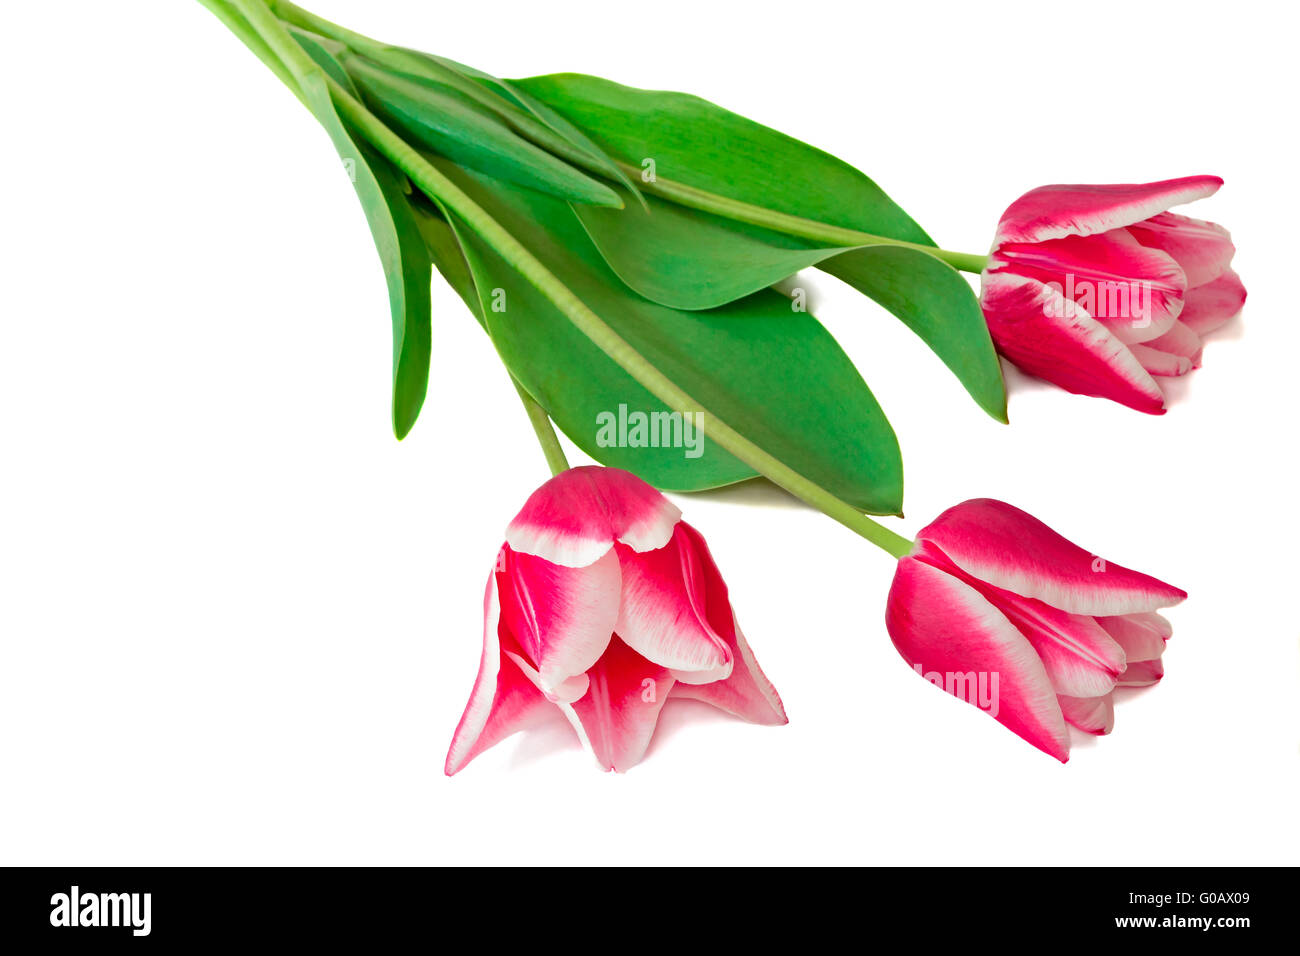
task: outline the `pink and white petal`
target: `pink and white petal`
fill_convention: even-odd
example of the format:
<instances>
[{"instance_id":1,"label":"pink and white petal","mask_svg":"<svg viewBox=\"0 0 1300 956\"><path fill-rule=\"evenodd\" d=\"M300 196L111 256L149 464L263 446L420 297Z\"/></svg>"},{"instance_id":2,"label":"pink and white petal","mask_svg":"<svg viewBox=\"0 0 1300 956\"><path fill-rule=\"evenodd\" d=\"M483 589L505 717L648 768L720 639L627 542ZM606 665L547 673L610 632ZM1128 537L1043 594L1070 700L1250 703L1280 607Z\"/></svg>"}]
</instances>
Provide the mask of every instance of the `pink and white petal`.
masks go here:
<instances>
[{"instance_id":1,"label":"pink and white petal","mask_svg":"<svg viewBox=\"0 0 1300 956\"><path fill-rule=\"evenodd\" d=\"M1153 685L1161 680L1164 675L1164 667L1161 658L1131 663L1116 685L1122 687L1141 687Z\"/></svg>"},{"instance_id":2,"label":"pink and white petal","mask_svg":"<svg viewBox=\"0 0 1300 956\"><path fill-rule=\"evenodd\" d=\"M621 575L618 557L611 551L585 568L561 567L535 555L516 553L507 544L500 555L502 618L528 660L539 671L542 690L554 700L573 700L585 693L586 683L582 676L600 657L609 643L618 619L621 588Z\"/></svg>"},{"instance_id":3,"label":"pink and white petal","mask_svg":"<svg viewBox=\"0 0 1300 956\"><path fill-rule=\"evenodd\" d=\"M914 555L899 560L887 604L886 623L893 643L908 664L935 683L936 679L951 693L980 707L981 701L976 690L982 679L990 691L996 674L997 691L981 709L1034 746L1063 762L1068 761L1070 741L1062 712L1048 674L1033 647L1007 618L976 590L958 578ZM948 675L961 675L961 693L957 693L957 682Z\"/></svg>"},{"instance_id":4,"label":"pink and white petal","mask_svg":"<svg viewBox=\"0 0 1300 956\"><path fill-rule=\"evenodd\" d=\"M1057 694L1078 697L1096 697L1109 693L1127 664L1123 649L1092 616L1071 614L1039 601L987 584L965 574L939 554L939 565L964 579L994 605L1020 630L1040 657Z\"/></svg>"},{"instance_id":5,"label":"pink and white petal","mask_svg":"<svg viewBox=\"0 0 1300 956\"><path fill-rule=\"evenodd\" d=\"M1193 366L1191 360L1184 356L1172 354L1138 344L1130 345L1131 351L1146 371L1153 375L1175 377L1184 375L1191 371Z\"/></svg>"},{"instance_id":6,"label":"pink and white petal","mask_svg":"<svg viewBox=\"0 0 1300 956\"><path fill-rule=\"evenodd\" d=\"M444 766L445 775L454 775L478 755L529 724L548 708L552 706L538 688L502 650L499 633L500 613L495 571L490 577L485 598L483 648L478 675L465 710L453 736Z\"/></svg>"},{"instance_id":7,"label":"pink and white petal","mask_svg":"<svg viewBox=\"0 0 1300 956\"><path fill-rule=\"evenodd\" d=\"M1103 616L1097 618L1098 622L1124 650L1126 658L1129 664L1158 659L1164 652L1167 638L1162 628L1148 619L1152 617L1165 621L1158 615L1139 615Z\"/></svg>"},{"instance_id":8,"label":"pink and white petal","mask_svg":"<svg viewBox=\"0 0 1300 956\"><path fill-rule=\"evenodd\" d=\"M1100 322L1125 343L1144 342L1161 335L1173 325L1182 309L1187 280L1181 267L1171 256L1161 250L1144 247L1126 230L1119 229L1089 237L1074 236L1037 243L1008 243L995 250L988 267L990 272L1006 271L1035 279L1056 289Z\"/></svg>"},{"instance_id":9,"label":"pink and white petal","mask_svg":"<svg viewBox=\"0 0 1300 956\"><path fill-rule=\"evenodd\" d=\"M1037 242L1073 235L1088 236L1140 222L1172 207L1212 195L1223 183L1217 176L1195 176L1145 184L1065 185L1047 185L1031 190L1012 203L1002 215L993 247L1005 242Z\"/></svg>"},{"instance_id":10,"label":"pink and white petal","mask_svg":"<svg viewBox=\"0 0 1300 956\"><path fill-rule=\"evenodd\" d=\"M1109 693L1099 697L1081 698L1060 695L1058 699L1066 721L1081 730L1099 736L1111 733L1114 725L1114 716L1113 695Z\"/></svg>"},{"instance_id":11,"label":"pink and white petal","mask_svg":"<svg viewBox=\"0 0 1300 956\"><path fill-rule=\"evenodd\" d=\"M649 484L621 469L597 466L581 466L564 471L535 490L506 531L507 542L515 552L535 555L568 567L585 567L600 558L618 541L639 552L664 547L680 517L680 510Z\"/></svg>"},{"instance_id":12,"label":"pink and white petal","mask_svg":"<svg viewBox=\"0 0 1300 956\"><path fill-rule=\"evenodd\" d=\"M1155 631L1166 641L1173 635L1173 625L1161 614L1157 612L1145 612L1143 613L1125 615L1132 620Z\"/></svg>"},{"instance_id":13,"label":"pink and white petal","mask_svg":"<svg viewBox=\"0 0 1300 956\"><path fill-rule=\"evenodd\" d=\"M1151 576L1104 560L1076 545L1033 516L1005 502L984 498L968 500L950 508L919 532L917 541L936 547L965 573L995 586L1037 600L1073 614L1112 615L1150 611L1177 604L1186 598L1186 593Z\"/></svg>"},{"instance_id":14,"label":"pink and white petal","mask_svg":"<svg viewBox=\"0 0 1300 956\"><path fill-rule=\"evenodd\" d=\"M1176 214L1165 212L1133 225L1128 229L1143 245L1162 250L1172 256L1183 268L1189 288L1203 285L1219 277L1228 267L1235 253L1229 232L1218 224Z\"/></svg>"},{"instance_id":15,"label":"pink and white petal","mask_svg":"<svg viewBox=\"0 0 1300 956\"><path fill-rule=\"evenodd\" d=\"M1229 269L1212 282L1190 289L1186 296L1184 309L1180 316L1180 321L1201 336L1211 333L1240 314L1247 294L1239 276L1233 270Z\"/></svg>"},{"instance_id":16,"label":"pink and white petal","mask_svg":"<svg viewBox=\"0 0 1300 956\"><path fill-rule=\"evenodd\" d=\"M1198 367L1203 345L1200 337L1182 322L1177 320L1163 335L1142 344L1159 351L1188 358L1194 367Z\"/></svg>"},{"instance_id":17,"label":"pink and white petal","mask_svg":"<svg viewBox=\"0 0 1300 956\"><path fill-rule=\"evenodd\" d=\"M648 661L615 636L602 657L588 672L591 681L588 693L579 700L563 706L572 711L582 731L581 735L602 769L624 772L641 760L653 735L659 715L674 686L674 679L667 669Z\"/></svg>"},{"instance_id":18,"label":"pink and white petal","mask_svg":"<svg viewBox=\"0 0 1300 956\"><path fill-rule=\"evenodd\" d=\"M999 352L1019 368L1074 393L1107 398L1137 410L1153 414L1164 414L1164 397L1158 385L1127 348L1113 333L1057 290L1033 279L1006 273L985 273L982 278L981 303L988 327Z\"/></svg>"},{"instance_id":19,"label":"pink and white petal","mask_svg":"<svg viewBox=\"0 0 1300 956\"><path fill-rule=\"evenodd\" d=\"M672 694L702 701L751 723L777 725L789 723L779 693L762 671L738 624L729 599L728 589L702 536L689 524L683 521L680 526L692 540L703 585L705 613L711 627L728 644L734 664L730 677L707 684L689 684L677 682Z\"/></svg>"},{"instance_id":20,"label":"pink and white petal","mask_svg":"<svg viewBox=\"0 0 1300 956\"><path fill-rule=\"evenodd\" d=\"M733 656L726 640L711 627L705 611L705 587L695 537L688 533L686 523L679 522L669 543L661 549L638 553L620 544L616 549L622 568L622 596L615 630L622 640L644 657L673 671L676 680L692 684L706 684L729 677L733 669Z\"/></svg>"}]
</instances>

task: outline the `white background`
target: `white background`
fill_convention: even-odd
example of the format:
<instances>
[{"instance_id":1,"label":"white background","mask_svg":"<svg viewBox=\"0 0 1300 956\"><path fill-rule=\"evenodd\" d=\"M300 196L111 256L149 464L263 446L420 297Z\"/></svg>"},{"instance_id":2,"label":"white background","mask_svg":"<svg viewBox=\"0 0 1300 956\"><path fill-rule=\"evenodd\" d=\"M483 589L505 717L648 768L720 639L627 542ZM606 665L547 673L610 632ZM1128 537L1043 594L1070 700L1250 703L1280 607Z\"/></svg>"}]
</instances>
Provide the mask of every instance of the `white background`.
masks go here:
<instances>
[{"instance_id":1,"label":"white background","mask_svg":"<svg viewBox=\"0 0 1300 956\"><path fill-rule=\"evenodd\" d=\"M891 647L882 618L893 563L837 524L762 487L677 499L709 540L758 657L788 705L788 727L752 727L693 703L670 704L646 761L626 775L600 774L564 725L509 739L449 781L441 763L478 667L483 582L508 520L547 472L517 400L482 331L447 288L435 283L433 370L428 405L410 438L397 444L388 427L390 332L383 277L358 204L323 131L284 88L198 3L20 5L6 14L0 365L0 860L32 864L591 862L618 863L1296 863L1297 850L1296 406L1294 12L1280 4L1014 4L706 3L690 0L440 3L315 0L313 10L374 36L435 51L508 77L571 69L645 87L689 90L827 149L863 168L948 248L984 251L1001 210L1024 190L1048 182L1136 182L1217 172L1226 188L1187 212L1231 227L1250 298L1243 320L1216 337L1162 419L1011 377L1010 428L989 420L919 341L878 307L826 277L811 278L815 309L860 367L900 434L907 470L907 534L959 499L990 494L1020 504L1087 548L1185 587L1162 685L1121 702L1115 732L1058 763L912 673Z\"/></svg>"}]
</instances>

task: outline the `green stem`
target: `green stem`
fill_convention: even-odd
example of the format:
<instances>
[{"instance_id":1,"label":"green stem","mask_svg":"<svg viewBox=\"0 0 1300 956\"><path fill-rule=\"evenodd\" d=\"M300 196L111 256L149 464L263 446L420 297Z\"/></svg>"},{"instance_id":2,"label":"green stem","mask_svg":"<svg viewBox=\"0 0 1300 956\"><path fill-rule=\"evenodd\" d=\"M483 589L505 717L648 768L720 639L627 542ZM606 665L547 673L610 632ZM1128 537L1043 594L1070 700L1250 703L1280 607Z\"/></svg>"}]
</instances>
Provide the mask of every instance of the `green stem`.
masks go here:
<instances>
[{"instance_id":1,"label":"green stem","mask_svg":"<svg viewBox=\"0 0 1300 956\"><path fill-rule=\"evenodd\" d=\"M893 245L916 249L936 257L957 269L978 274L983 271L987 256L951 251L840 227L746 203L683 184L657 178L640 184L641 189L681 205L779 232L835 246ZM640 168L620 163L623 169L631 175L640 174Z\"/></svg>"},{"instance_id":2,"label":"green stem","mask_svg":"<svg viewBox=\"0 0 1300 956\"><path fill-rule=\"evenodd\" d=\"M199 0L206 7L260 59L294 94L301 101L306 102L294 76L240 11L233 8L232 3L227 0Z\"/></svg>"},{"instance_id":3,"label":"green stem","mask_svg":"<svg viewBox=\"0 0 1300 956\"><path fill-rule=\"evenodd\" d=\"M381 51L391 46L355 32L284 0L267 0L267 6L280 18L316 33L346 44L356 50L364 53Z\"/></svg>"},{"instance_id":4,"label":"green stem","mask_svg":"<svg viewBox=\"0 0 1300 956\"><path fill-rule=\"evenodd\" d=\"M512 376L512 381L524 406L530 422L535 432L549 468L553 476L569 469L569 464L546 412Z\"/></svg>"},{"instance_id":5,"label":"green stem","mask_svg":"<svg viewBox=\"0 0 1300 956\"><path fill-rule=\"evenodd\" d=\"M302 85L308 75L325 80L339 116L363 134L371 144L410 179L414 185L472 228L489 246L554 305L580 331L634 379L674 411L697 412L701 431L720 447L796 497L808 503L898 559L910 551L914 543L873 520L752 442L708 411L614 331L505 228L332 78L325 75L291 38L283 26L259 0L236 0L249 22Z\"/></svg>"}]
</instances>

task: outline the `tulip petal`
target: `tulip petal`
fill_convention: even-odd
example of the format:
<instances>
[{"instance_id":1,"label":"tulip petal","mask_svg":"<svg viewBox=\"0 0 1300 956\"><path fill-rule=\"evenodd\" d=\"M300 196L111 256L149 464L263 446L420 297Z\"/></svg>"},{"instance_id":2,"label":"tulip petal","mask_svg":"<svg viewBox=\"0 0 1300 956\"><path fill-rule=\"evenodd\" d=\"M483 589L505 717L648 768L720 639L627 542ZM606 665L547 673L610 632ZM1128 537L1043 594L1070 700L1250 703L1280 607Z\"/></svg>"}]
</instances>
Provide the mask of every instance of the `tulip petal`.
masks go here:
<instances>
[{"instance_id":1,"label":"tulip petal","mask_svg":"<svg viewBox=\"0 0 1300 956\"><path fill-rule=\"evenodd\" d=\"M1001 217L994 247L1006 242L1038 242L1072 235L1087 236L1135 224L1175 206L1212 195L1223 183L1217 176L1194 176L1146 184L1118 185L1048 185L1031 190L1011 204Z\"/></svg>"},{"instance_id":2,"label":"tulip petal","mask_svg":"<svg viewBox=\"0 0 1300 956\"><path fill-rule=\"evenodd\" d=\"M1172 636L1173 630L1172 624L1161 614L1157 612L1145 612L1127 615L1130 619L1154 630L1166 641Z\"/></svg>"},{"instance_id":3,"label":"tulip petal","mask_svg":"<svg viewBox=\"0 0 1300 956\"><path fill-rule=\"evenodd\" d=\"M628 472L613 467L583 466L566 470L545 483L532 494L506 531L507 542L514 551L539 556L553 563L570 567L585 567L605 555L617 540L637 552L661 548L670 540L674 526L680 518L680 510L652 486Z\"/></svg>"},{"instance_id":4,"label":"tulip petal","mask_svg":"<svg viewBox=\"0 0 1300 956\"><path fill-rule=\"evenodd\" d=\"M527 725L550 705L544 696L514 662L503 654L499 635L500 613L495 571L490 576L485 596L483 648L478 675L468 703L454 734L444 765L445 775L454 775L479 754Z\"/></svg>"},{"instance_id":5,"label":"tulip petal","mask_svg":"<svg viewBox=\"0 0 1300 956\"><path fill-rule=\"evenodd\" d=\"M691 540L698 563L697 568L703 587L705 615L714 633L720 636L728 645L734 665L730 677L707 684L688 684L679 681L673 688L673 695L702 701L749 722L770 725L786 724L788 720L781 700L775 688L762 671L738 624L731 606L727 587L702 536L689 524L683 522L680 526Z\"/></svg>"},{"instance_id":6,"label":"tulip petal","mask_svg":"<svg viewBox=\"0 0 1300 956\"><path fill-rule=\"evenodd\" d=\"M589 670L590 688L580 700L564 706L571 709L580 725L585 742L603 769L624 772L642 759L653 734L660 713L674 686L674 679L667 669L648 661L615 636L600 660Z\"/></svg>"},{"instance_id":7,"label":"tulip petal","mask_svg":"<svg viewBox=\"0 0 1300 956\"><path fill-rule=\"evenodd\" d=\"M968 575L1019 595L1032 598L1073 614L1115 615L1149 611L1177 604L1186 598L1186 593L1151 576L1109 562L1077 546L1034 517L1005 502L986 498L969 500L950 508L919 532L918 541L933 545Z\"/></svg>"},{"instance_id":8,"label":"tulip petal","mask_svg":"<svg viewBox=\"0 0 1300 956\"><path fill-rule=\"evenodd\" d=\"M1207 335L1233 319L1241 312L1247 293L1238 275L1233 270L1229 269L1214 281L1191 289L1187 292L1183 311L1180 315L1180 321L1200 336Z\"/></svg>"},{"instance_id":9,"label":"tulip petal","mask_svg":"<svg viewBox=\"0 0 1300 956\"><path fill-rule=\"evenodd\" d=\"M726 642L710 625L705 614L704 587L694 541L688 533L684 522L679 522L669 543L661 549L638 553L620 544L616 549L622 570L622 597L615 629L620 638L645 658L672 670L677 680L691 684L706 684L729 677L733 668L732 654Z\"/></svg>"},{"instance_id":10,"label":"tulip petal","mask_svg":"<svg viewBox=\"0 0 1300 956\"><path fill-rule=\"evenodd\" d=\"M1006 273L985 273L982 279L981 305L998 351L1019 368L1077 394L1105 397L1145 413L1163 414L1165 397L1156 383L1129 350L1113 333L1060 292L1034 279Z\"/></svg>"},{"instance_id":11,"label":"tulip petal","mask_svg":"<svg viewBox=\"0 0 1300 956\"><path fill-rule=\"evenodd\" d=\"M1057 694L1078 697L1096 697L1110 692L1126 665L1124 650L1092 616L1067 613L1038 600L1027 598L967 576L956 566L944 569L963 578L1004 614L1030 642L1042 661ZM937 563L941 567L952 564L939 554Z\"/></svg>"},{"instance_id":12,"label":"tulip petal","mask_svg":"<svg viewBox=\"0 0 1300 956\"><path fill-rule=\"evenodd\" d=\"M1140 615L1102 616L1096 620L1123 649L1128 665L1160 658L1164 651L1167 637L1162 628L1149 620L1152 616L1164 621L1159 615Z\"/></svg>"},{"instance_id":13,"label":"tulip petal","mask_svg":"<svg viewBox=\"0 0 1300 956\"><path fill-rule=\"evenodd\" d=\"M1162 352L1187 358L1193 367L1199 367L1203 344L1199 336L1181 321L1176 321L1166 332L1157 338L1147 341L1144 345Z\"/></svg>"},{"instance_id":14,"label":"tulip petal","mask_svg":"<svg viewBox=\"0 0 1300 956\"><path fill-rule=\"evenodd\" d=\"M1062 695L1057 697L1067 722L1083 731L1096 735L1105 735L1112 732L1114 724L1113 694L1108 693L1098 697L1079 698Z\"/></svg>"},{"instance_id":15,"label":"tulip petal","mask_svg":"<svg viewBox=\"0 0 1300 956\"><path fill-rule=\"evenodd\" d=\"M617 556L611 551L585 568L562 567L530 554L516 553L506 544L500 554L502 618L528 660L539 671L541 688L553 700L574 700L587 690L582 675L600 658L610 640L618 618L621 575Z\"/></svg>"},{"instance_id":16,"label":"tulip petal","mask_svg":"<svg viewBox=\"0 0 1300 956\"><path fill-rule=\"evenodd\" d=\"M1173 324L1183 307L1183 296L1188 284L1182 268L1167 252L1143 246L1126 230L1116 230L1086 238L1074 236L1044 242L1023 244L1011 243L998 247L990 259L988 271L995 274L1002 271L1037 279L1065 295L1125 343L1144 342L1164 334Z\"/></svg>"},{"instance_id":17,"label":"tulip petal","mask_svg":"<svg viewBox=\"0 0 1300 956\"><path fill-rule=\"evenodd\" d=\"M1132 663L1117 682L1117 687L1141 687L1153 685L1161 680L1164 674L1164 667L1161 658L1151 660Z\"/></svg>"},{"instance_id":18,"label":"tulip petal","mask_svg":"<svg viewBox=\"0 0 1300 956\"><path fill-rule=\"evenodd\" d=\"M1129 231L1145 246L1162 250L1172 256L1185 271L1188 287L1201 286L1219 277L1227 269L1235 251L1229 232L1218 224L1172 213L1164 212L1129 227Z\"/></svg>"},{"instance_id":19,"label":"tulip petal","mask_svg":"<svg viewBox=\"0 0 1300 956\"><path fill-rule=\"evenodd\" d=\"M1176 377L1186 374L1192 370L1192 361L1186 357L1165 352L1138 344L1130 346L1132 353L1146 371L1153 375Z\"/></svg>"},{"instance_id":20,"label":"tulip petal","mask_svg":"<svg viewBox=\"0 0 1300 956\"><path fill-rule=\"evenodd\" d=\"M932 682L940 683L951 693L980 707L1019 736L1062 762L1068 761L1069 736L1057 697L1039 656L1018 629L987 599L963 581L914 555L899 560L887 604L886 621L891 638L904 659ZM981 682L988 696L978 696Z\"/></svg>"}]
</instances>

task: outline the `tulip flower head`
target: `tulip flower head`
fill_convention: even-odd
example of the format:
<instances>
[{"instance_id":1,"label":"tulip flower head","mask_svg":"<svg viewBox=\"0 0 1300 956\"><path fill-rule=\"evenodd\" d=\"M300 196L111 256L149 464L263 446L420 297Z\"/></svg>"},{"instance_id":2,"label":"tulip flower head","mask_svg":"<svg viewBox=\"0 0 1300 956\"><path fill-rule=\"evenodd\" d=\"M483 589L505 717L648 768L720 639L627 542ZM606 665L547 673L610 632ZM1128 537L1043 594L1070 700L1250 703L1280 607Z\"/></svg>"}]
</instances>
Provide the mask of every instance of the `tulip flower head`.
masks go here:
<instances>
[{"instance_id":1,"label":"tulip flower head","mask_svg":"<svg viewBox=\"0 0 1300 956\"><path fill-rule=\"evenodd\" d=\"M565 470L535 491L511 524L486 588L483 650L478 677L448 754L444 771L449 775L550 707L559 708L604 770L624 771L642 759L667 699L699 699L750 722L781 725L787 721L779 696L760 669L731 610L727 588L700 533L680 519L680 511L658 491L625 470L592 466Z\"/></svg>"},{"instance_id":2,"label":"tulip flower head","mask_svg":"<svg viewBox=\"0 0 1300 956\"><path fill-rule=\"evenodd\" d=\"M1018 199L1003 213L982 279L981 303L991 335L999 352L1021 369L1076 393L1107 398L1144 412L1162 414L1166 402L1158 377L1183 375L1201 364L1202 338L1239 314L1247 293L1230 264L1235 250L1227 231L1220 226L1166 211L1172 206L1207 197L1223 184L1216 176L1199 176L1141 185L1057 185L1038 187Z\"/></svg>"},{"instance_id":3,"label":"tulip flower head","mask_svg":"<svg viewBox=\"0 0 1300 956\"><path fill-rule=\"evenodd\" d=\"M899 560L887 604L886 623L893 642L905 660L927 679L982 709L1030 743L1063 762L1069 759L1070 739L1067 724L1098 736L1113 728L1113 689L1153 685L1163 677L1161 658L1172 628L1156 610L1181 602L1187 593L1145 574L1110 563L1078 547L1029 514L993 499L974 499L950 508L919 533L913 551Z\"/></svg>"}]
</instances>

